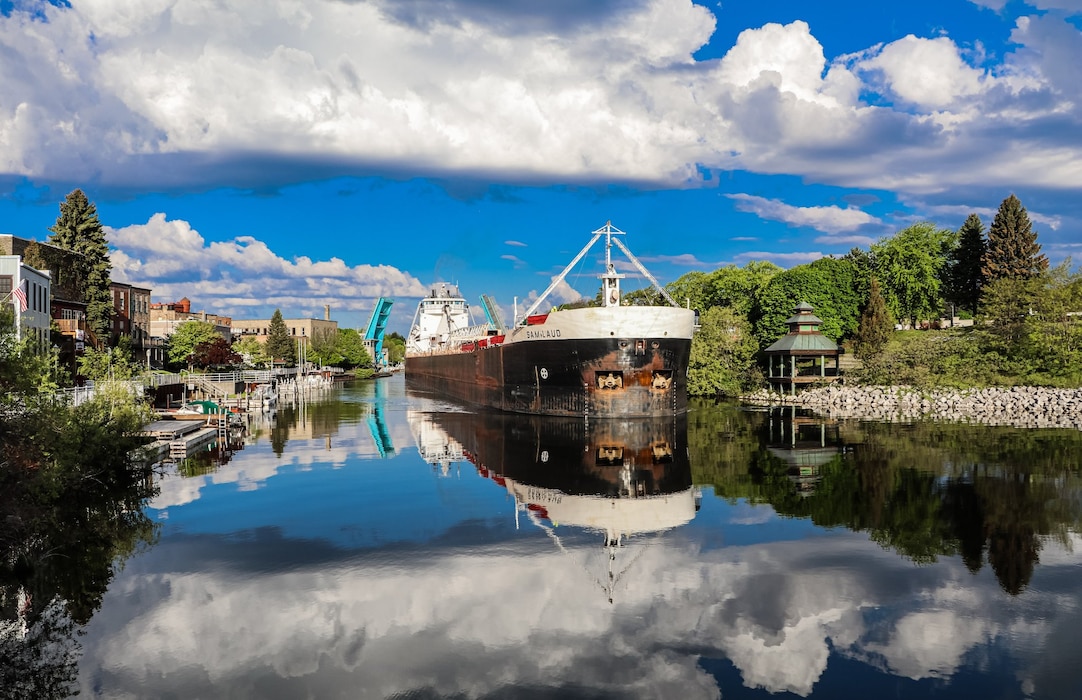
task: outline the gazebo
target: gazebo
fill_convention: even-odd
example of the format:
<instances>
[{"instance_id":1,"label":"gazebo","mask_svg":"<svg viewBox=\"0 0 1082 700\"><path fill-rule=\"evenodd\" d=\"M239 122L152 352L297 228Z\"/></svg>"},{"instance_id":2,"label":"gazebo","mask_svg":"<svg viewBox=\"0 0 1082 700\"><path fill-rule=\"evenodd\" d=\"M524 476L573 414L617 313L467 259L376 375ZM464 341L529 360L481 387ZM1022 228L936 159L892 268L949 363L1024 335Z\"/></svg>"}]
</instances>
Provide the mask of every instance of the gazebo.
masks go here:
<instances>
[{"instance_id":1,"label":"gazebo","mask_svg":"<svg viewBox=\"0 0 1082 700\"><path fill-rule=\"evenodd\" d=\"M823 321L814 315L812 306L806 302L800 302L794 309L794 315L786 321L789 332L763 351L768 359L768 379L772 386L783 392L787 388L791 394L795 393L797 386L835 381L839 375L839 361L840 349L834 341L822 335L819 328ZM833 369L827 369L827 358L834 358Z\"/></svg>"}]
</instances>

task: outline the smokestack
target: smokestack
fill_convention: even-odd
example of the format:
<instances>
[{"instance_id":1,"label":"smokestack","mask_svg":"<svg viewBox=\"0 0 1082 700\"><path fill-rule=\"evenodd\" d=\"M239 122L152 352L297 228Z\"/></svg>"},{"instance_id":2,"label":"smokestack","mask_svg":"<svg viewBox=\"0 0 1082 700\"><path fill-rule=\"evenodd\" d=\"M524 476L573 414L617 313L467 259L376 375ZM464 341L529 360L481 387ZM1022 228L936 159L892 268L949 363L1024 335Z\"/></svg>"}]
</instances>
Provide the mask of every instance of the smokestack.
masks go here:
<instances>
[{"instance_id":1,"label":"smokestack","mask_svg":"<svg viewBox=\"0 0 1082 700\"><path fill-rule=\"evenodd\" d=\"M330 321L330 306L325 304L324 309L324 320Z\"/></svg>"}]
</instances>

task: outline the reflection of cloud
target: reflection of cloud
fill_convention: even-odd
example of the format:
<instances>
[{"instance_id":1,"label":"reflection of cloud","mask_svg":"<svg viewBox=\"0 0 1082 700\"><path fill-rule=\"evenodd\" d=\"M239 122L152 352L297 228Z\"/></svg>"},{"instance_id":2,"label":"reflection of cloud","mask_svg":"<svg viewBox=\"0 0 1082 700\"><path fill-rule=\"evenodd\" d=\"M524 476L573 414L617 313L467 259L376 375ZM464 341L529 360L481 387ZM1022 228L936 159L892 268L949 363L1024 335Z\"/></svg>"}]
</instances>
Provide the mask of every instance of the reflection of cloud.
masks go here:
<instances>
[{"instance_id":1,"label":"reflection of cloud","mask_svg":"<svg viewBox=\"0 0 1082 700\"><path fill-rule=\"evenodd\" d=\"M973 579L956 559L917 568L856 534L701 551L675 531L659 540L631 541L617 562L631 564L610 607L596 582L605 579L605 555L592 538L559 527L566 550L556 549L544 535L438 551L386 552L306 566L252 563L252 570L230 571L230 548L250 546L224 537L211 551L187 550L182 541L162 543L143 563L122 571L93 627L84 662L84 693L101 673L138 691L194 696L205 687L230 696L251 695L252 678L286 683L300 695L314 687L363 688L376 698L425 689L434 695L480 697L506 687L583 688L622 697L719 697L715 681L698 665L698 654L732 660L747 686L807 696L835 653L861 661L885 660L893 672L909 678L951 677L967 654L1014 639L995 632L1010 628L1024 640L1019 648L1007 648L1021 669L1036 661L1060 600L1053 594L1029 591L1025 608L1006 605L992 577ZM224 561L227 568L207 573L183 558ZM960 596L958 578L972 581ZM236 626L243 626L243 643L238 643Z\"/></svg>"}]
</instances>

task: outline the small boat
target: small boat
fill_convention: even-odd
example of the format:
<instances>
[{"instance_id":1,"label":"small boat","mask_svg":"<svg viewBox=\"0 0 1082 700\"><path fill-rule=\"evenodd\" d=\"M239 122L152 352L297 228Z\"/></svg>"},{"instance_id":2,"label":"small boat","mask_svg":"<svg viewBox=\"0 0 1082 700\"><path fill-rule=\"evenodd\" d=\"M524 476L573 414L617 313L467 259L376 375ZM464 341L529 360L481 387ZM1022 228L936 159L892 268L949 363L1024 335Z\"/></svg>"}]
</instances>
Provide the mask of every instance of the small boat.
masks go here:
<instances>
[{"instance_id":1,"label":"small boat","mask_svg":"<svg viewBox=\"0 0 1082 700\"><path fill-rule=\"evenodd\" d=\"M506 328L489 297L481 296L487 319L484 323L473 323L469 305L456 286L437 282L420 302L406 342L405 370L407 386L474 405L517 413L587 417L651 417L683 414L687 409L686 379L692 336L697 326L697 312L679 306L619 239L624 233L609 223L594 232L591 240L522 316ZM605 238L605 267L601 276L601 305L538 312L548 296L601 238ZM611 257L612 246L618 247L668 304L662 305L626 305L619 286L625 275L617 272Z\"/></svg>"}]
</instances>

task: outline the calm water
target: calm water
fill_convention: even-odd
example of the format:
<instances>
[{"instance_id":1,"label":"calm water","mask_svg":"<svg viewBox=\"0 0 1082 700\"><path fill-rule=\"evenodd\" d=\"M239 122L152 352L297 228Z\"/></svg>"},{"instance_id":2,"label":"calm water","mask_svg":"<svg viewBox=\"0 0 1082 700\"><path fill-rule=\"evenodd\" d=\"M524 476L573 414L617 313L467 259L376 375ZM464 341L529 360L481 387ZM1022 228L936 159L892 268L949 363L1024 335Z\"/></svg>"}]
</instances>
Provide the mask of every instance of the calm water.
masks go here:
<instances>
[{"instance_id":1,"label":"calm water","mask_svg":"<svg viewBox=\"0 0 1082 700\"><path fill-rule=\"evenodd\" d=\"M686 421L596 424L471 414L439 401L406 394L401 377L350 385L300 410L280 409L276 422L254 425L242 449L209 453L164 475L144 512L150 526L128 533L122 562L84 628L76 681L83 697L136 698L761 698L772 697L849 698L1082 698L1081 436L1077 432L821 421L792 412L743 410L727 405L695 404Z\"/></svg>"}]
</instances>

